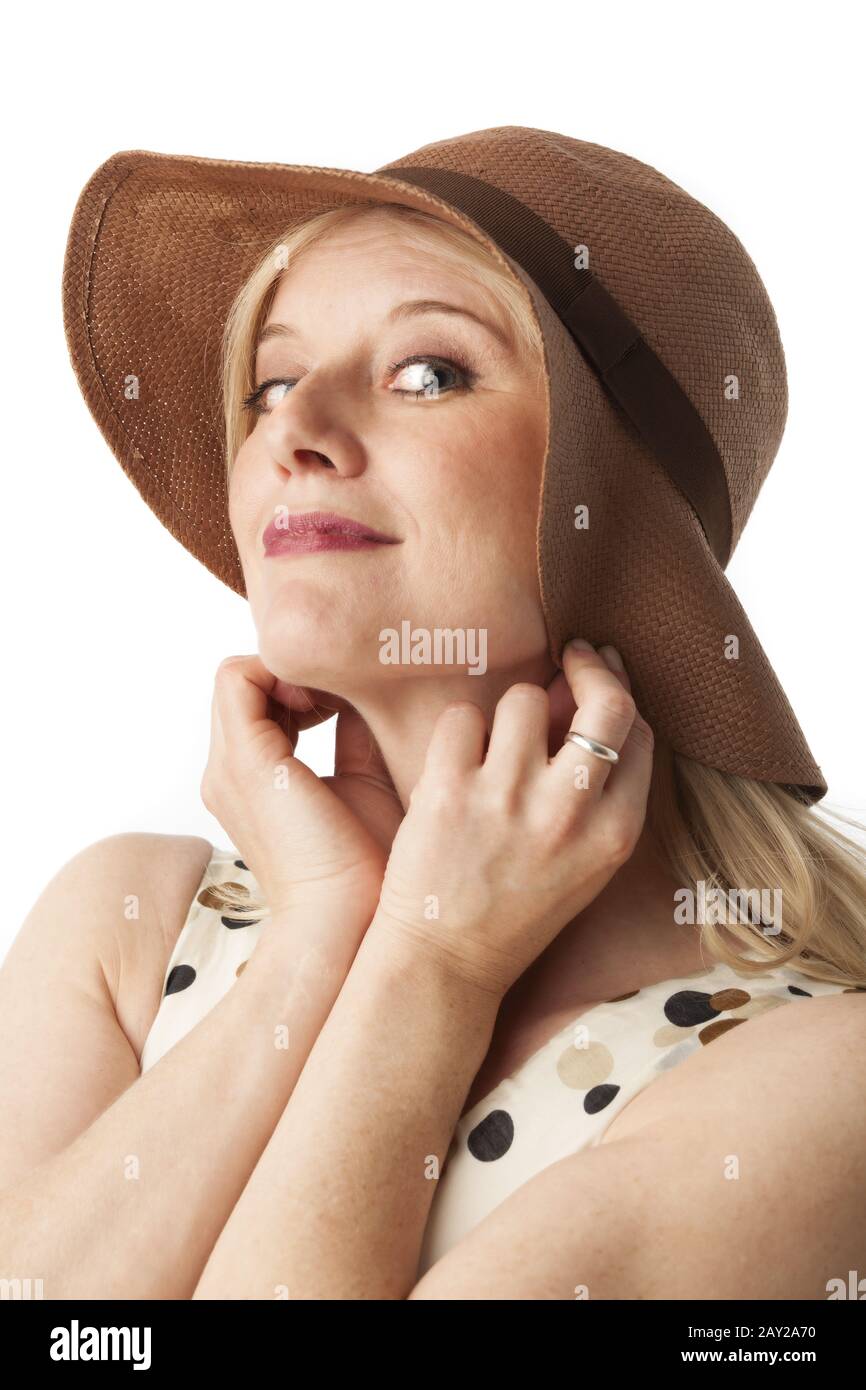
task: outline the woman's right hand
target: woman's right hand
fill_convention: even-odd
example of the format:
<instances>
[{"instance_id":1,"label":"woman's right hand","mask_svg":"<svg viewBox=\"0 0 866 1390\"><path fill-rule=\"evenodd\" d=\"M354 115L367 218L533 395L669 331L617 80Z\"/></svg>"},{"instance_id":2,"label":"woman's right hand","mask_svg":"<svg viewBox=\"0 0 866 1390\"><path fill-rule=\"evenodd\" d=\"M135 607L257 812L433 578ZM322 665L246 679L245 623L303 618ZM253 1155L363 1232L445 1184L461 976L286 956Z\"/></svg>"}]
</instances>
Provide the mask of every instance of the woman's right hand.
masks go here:
<instances>
[{"instance_id":1,"label":"woman's right hand","mask_svg":"<svg viewBox=\"0 0 866 1390\"><path fill-rule=\"evenodd\" d=\"M404 813L375 741L358 711L338 697L283 683L270 673L257 655L229 657L217 669L212 706L211 746L200 789L205 807L217 818L253 874L272 914L319 908L345 910L354 924L366 927L375 911L390 846ZM321 779L294 755L298 732L337 711L335 776Z\"/></svg>"}]
</instances>

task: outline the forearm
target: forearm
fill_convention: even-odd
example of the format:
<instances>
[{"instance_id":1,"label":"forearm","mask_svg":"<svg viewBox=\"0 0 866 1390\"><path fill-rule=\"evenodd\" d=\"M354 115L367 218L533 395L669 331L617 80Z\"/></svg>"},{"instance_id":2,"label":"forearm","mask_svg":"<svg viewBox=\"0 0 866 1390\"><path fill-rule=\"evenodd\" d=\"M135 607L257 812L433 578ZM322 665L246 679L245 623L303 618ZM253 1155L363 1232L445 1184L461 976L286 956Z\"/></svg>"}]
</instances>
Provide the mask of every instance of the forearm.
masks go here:
<instances>
[{"instance_id":1,"label":"forearm","mask_svg":"<svg viewBox=\"0 0 866 1390\"><path fill-rule=\"evenodd\" d=\"M249 963L225 997L185 1036L127 1090L67 1148L0 1195L0 1276L11 1278L27 1273L42 1278L46 1298L189 1298L212 1247L283 1110L351 964L351 951L334 950L326 913L303 920L269 919Z\"/></svg>"},{"instance_id":2,"label":"forearm","mask_svg":"<svg viewBox=\"0 0 866 1390\"><path fill-rule=\"evenodd\" d=\"M290 1101L212 1253L194 1296L198 1298L273 1298L283 1292L296 1299L404 1298L413 1286L424 1231L441 1166L467 1094L488 1049L499 1000L456 981L432 955L421 954L387 933L374 918L337 1000L317 1040Z\"/></svg>"}]
</instances>

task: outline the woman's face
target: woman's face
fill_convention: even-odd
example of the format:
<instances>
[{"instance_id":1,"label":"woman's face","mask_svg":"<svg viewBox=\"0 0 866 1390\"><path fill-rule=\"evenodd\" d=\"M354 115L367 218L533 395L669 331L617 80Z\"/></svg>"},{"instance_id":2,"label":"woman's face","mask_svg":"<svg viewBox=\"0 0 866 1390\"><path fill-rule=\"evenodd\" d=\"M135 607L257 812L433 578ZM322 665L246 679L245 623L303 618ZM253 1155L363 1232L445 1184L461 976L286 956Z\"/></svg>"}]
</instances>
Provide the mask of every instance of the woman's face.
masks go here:
<instances>
[{"instance_id":1,"label":"woman's face","mask_svg":"<svg viewBox=\"0 0 866 1390\"><path fill-rule=\"evenodd\" d=\"M259 398L254 427L236 457L230 480L229 511L265 665L282 679L340 693L396 676L444 674L442 664L391 665L383 657L385 630L425 632L451 628L466 635L464 663L479 664L483 642L487 669L505 668L536 657L547 649L536 571L535 532L546 427L546 397L539 365L520 353L505 310L447 259L413 247L388 217L372 215L312 246L284 271L265 326L283 325L257 348L255 384L277 379ZM272 521L282 528L289 513L336 512L397 541L364 548L266 554L262 534ZM423 301L446 303L452 310L424 307ZM451 667L447 674L465 673L465 664Z\"/></svg>"}]
</instances>

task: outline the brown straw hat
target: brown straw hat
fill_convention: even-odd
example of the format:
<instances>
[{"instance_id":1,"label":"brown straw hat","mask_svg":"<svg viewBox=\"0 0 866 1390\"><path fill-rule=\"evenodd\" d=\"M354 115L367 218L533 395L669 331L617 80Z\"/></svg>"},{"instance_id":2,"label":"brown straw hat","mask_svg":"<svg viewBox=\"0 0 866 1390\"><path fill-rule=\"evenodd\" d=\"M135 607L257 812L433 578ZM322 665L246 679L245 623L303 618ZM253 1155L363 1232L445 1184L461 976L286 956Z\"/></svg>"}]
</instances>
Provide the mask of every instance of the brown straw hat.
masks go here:
<instances>
[{"instance_id":1,"label":"brown straw hat","mask_svg":"<svg viewBox=\"0 0 866 1390\"><path fill-rule=\"evenodd\" d=\"M244 580L228 519L220 375L221 333L231 301L262 255L297 223L342 204L403 203L432 213L475 236L528 291L545 343L549 425L537 528L539 581L552 658L571 635L614 644L624 657L639 707L659 737L696 761L743 776L779 784L809 804L828 790L781 686L724 572L780 444L787 412L785 360L773 308L745 247L712 212L655 169L626 155L553 132L507 125L432 143L372 173L128 151L115 154L98 168L81 192L71 221L63 274L64 321L71 360L86 402L112 451L153 511L182 544L232 589L245 596Z\"/></svg>"}]
</instances>

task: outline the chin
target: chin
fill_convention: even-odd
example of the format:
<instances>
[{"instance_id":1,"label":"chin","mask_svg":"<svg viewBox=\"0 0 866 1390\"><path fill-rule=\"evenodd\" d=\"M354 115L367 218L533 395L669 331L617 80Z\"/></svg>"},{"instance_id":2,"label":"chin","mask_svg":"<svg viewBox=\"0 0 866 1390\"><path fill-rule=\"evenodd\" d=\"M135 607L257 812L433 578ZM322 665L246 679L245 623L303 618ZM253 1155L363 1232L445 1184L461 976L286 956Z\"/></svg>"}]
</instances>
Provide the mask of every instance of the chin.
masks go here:
<instances>
[{"instance_id":1,"label":"chin","mask_svg":"<svg viewBox=\"0 0 866 1390\"><path fill-rule=\"evenodd\" d=\"M269 671L285 682L333 692L352 683L359 673L369 668L371 661L377 665L375 646L371 651L368 637L355 638L346 620L330 607L323 613L319 604L312 613L299 603L271 606L264 614L254 613L260 658ZM367 632L367 624L359 623L362 634Z\"/></svg>"}]
</instances>

